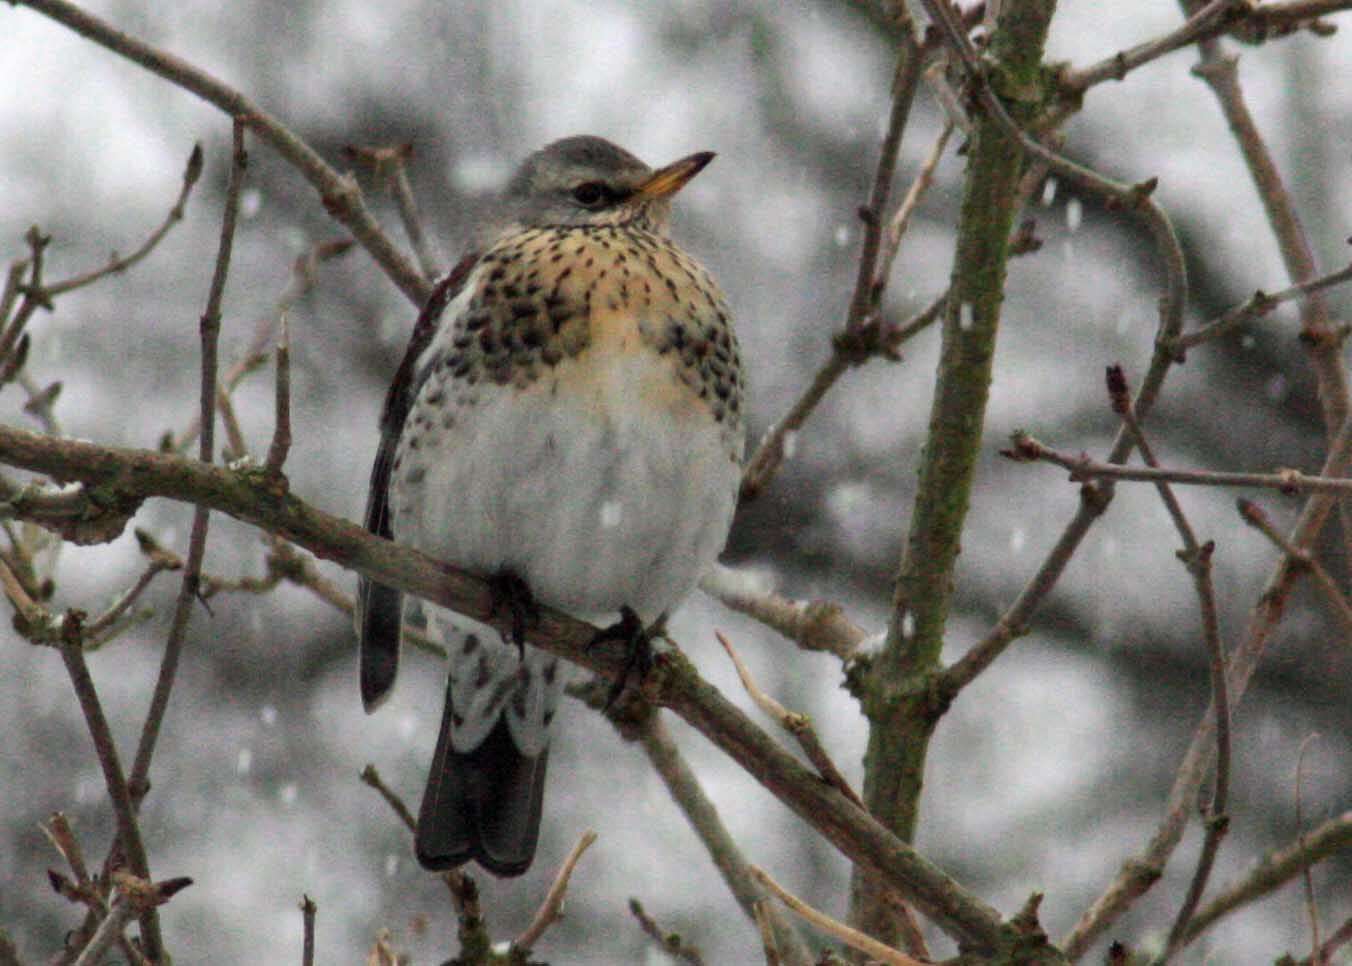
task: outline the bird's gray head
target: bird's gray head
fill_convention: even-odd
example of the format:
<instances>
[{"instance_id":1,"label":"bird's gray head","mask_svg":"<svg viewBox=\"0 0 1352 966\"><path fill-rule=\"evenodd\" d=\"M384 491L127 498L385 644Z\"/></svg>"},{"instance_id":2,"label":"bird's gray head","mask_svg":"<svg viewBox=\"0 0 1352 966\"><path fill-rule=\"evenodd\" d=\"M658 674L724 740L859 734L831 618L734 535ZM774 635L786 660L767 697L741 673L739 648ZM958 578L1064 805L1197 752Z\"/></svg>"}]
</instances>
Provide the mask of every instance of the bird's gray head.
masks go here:
<instances>
[{"instance_id":1,"label":"bird's gray head","mask_svg":"<svg viewBox=\"0 0 1352 966\"><path fill-rule=\"evenodd\" d=\"M715 155L711 152L696 153L656 170L615 144L596 136L575 136L553 142L528 157L517 170L504 192L516 226L535 227L552 225L623 224L636 223L663 233L669 220L671 197L710 162Z\"/></svg>"}]
</instances>

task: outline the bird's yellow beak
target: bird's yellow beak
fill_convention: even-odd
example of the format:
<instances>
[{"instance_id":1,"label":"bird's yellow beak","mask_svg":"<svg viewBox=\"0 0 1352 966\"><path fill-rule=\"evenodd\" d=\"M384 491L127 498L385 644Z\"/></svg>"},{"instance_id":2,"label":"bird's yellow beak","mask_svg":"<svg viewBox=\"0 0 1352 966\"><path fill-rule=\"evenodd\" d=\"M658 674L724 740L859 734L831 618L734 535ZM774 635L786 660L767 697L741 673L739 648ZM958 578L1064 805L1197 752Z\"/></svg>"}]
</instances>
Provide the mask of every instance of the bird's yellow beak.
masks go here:
<instances>
[{"instance_id":1,"label":"bird's yellow beak","mask_svg":"<svg viewBox=\"0 0 1352 966\"><path fill-rule=\"evenodd\" d=\"M682 188L702 170L715 156L714 152L704 151L693 154L657 170L637 186L634 193L635 198L646 201L670 197Z\"/></svg>"}]
</instances>

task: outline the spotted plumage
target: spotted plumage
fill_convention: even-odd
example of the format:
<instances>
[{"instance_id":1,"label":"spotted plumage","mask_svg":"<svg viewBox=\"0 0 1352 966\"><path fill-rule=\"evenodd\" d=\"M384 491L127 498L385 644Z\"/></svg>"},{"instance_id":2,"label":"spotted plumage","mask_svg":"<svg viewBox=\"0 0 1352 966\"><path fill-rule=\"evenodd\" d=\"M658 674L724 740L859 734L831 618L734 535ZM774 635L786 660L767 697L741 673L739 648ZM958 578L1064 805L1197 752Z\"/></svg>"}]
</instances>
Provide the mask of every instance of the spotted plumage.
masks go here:
<instances>
[{"instance_id":1,"label":"spotted plumage","mask_svg":"<svg viewBox=\"0 0 1352 966\"><path fill-rule=\"evenodd\" d=\"M387 399L368 510L369 528L470 570L522 580L539 602L597 622L628 608L646 623L656 621L681 600L722 548L731 520L743 451L741 362L723 296L703 268L666 237L670 197L712 157L698 154L656 171L600 138L569 138L536 153L518 170L503 200L504 219L481 253L469 256L440 284L425 307ZM426 866L442 868L473 859L499 875L523 872L535 852L549 734L565 675L553 656L505 641L492 628L429 605L429 633L446 643L450 668L446 712L417 832L418 855ZM400 599L389 587L363 584L360 613L363 700L372 708L391 687L397 665Z\"/></svg>"}]
</instances>

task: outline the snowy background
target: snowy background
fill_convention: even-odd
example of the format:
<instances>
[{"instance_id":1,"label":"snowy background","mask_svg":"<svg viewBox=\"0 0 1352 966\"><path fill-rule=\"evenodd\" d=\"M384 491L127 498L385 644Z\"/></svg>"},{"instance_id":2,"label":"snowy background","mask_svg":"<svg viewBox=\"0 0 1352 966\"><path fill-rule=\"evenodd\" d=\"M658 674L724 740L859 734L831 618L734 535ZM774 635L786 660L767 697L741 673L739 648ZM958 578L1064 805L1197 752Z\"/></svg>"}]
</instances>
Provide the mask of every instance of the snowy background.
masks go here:
<instances>
[{"instance_id":1,"label":"snowy background","mask_svg":"<svg viewBox=\"0 0 1352 966\"><path fill-rule=\"evenodd\" d=\"M679 198L675 233L715 272L733 304L750 376L752 439L779 416L825 356L853 285L860 205L874 165L893 63L884 37L855 5L803 2L268 2L159 4L127 0L90 5L119 26L204 67L292 125L337 166L344 144L415 143L414 190L447 264L518 159L556 136L600 133L656 164L705 148L720 156ZM356 694L355 643L345 619L304 591L285 586L270 597L222 596L197 614L142 816L154 875L194 877L165 913L166 938L180 962L298 962L303 892L319 903L319 961L354 962L382 926L422 964L454 954L454 921L443 886L415 866L406 832L356 775L370 761L416 806L440 715L441 669L415 654L390 704L367 718ZM918 846L1007 915L1037 888L1049 933L1060 936L1154 827L1176 763L1208 695L1194 598L1167 519L1152 490L1123 486L1032 629L947 715L931 752ZM216 245L230 125L216 110L24 8L0 9L0 258L24 256L22 233L34 222L53 235L48 277L70 275L134 247L170 205L193 142L206 146L207 172L185 220L147 263L37 316L29 368L37 380L64 382L57 411L69 434L112 444L150 447L196 412L198 325ZM1062 187L1044 192L1035 212L1046 247L1011 267L985 446L960 565L949 658L978 638L1026 581L1077 504L1077 489L1051 468L1008 466L995 452L1016 427L1066 449L1102 453L1116 426L1101 394L1103 366L1120 361L1136 382L1151 349L1161 277L1141 233ZM719 963L754 962L760 946L641 753L575 703L558 720L540 856L521 880L479 879L494 934L509 938L523 928L563 856L586 828L602 834L575 877L566 916L537 951L555 963L658 961L624 908L629 895ZM902 365L875 363L849 375L812 420L770 491L738 517L726 560L758 570L790 595L838 599L860 624L881 627L909 514L938 341L933 331L909 345ZM1092 92L1068 130L1067 152L1124 181L1159 176L1158 199L1175 219L1190 259L1193 325L1286 276L1247 175L1207 88L1188 73L1196 54L1184 51ZM1313 732L1302 795L1307 826L1352 807L1352 663L1320 601L1302 588L1237 719L1232 824L1213 883L1224 884L1295 832L1294 769L1298 746ZM68 812L91 857L101 856L113 825L100 774L58 656L2 631L0 648L0 922L32 961L54 950L78 916L47 888L44 869L61 865L36 825L57 808ZM415 313L359 251L321 269L321 288L292 314L296 441L288 467L294 491L324 509L360 520L381 397ZM1289 306L1175 370L1153 424L1166 463L1220 469L1316 468L1323 430ZM1352 213L1352 23L1341 34L1241 49L1241 75L1327 269L1344 263ZM698 594L674 618L673 635L725 693L747 704L711 632L728 632L767 691L813 716L840 764L858 782L865 730L833 659L804 654ZM222 357L234 359L287 284L291 259L316 241L341 235L302 179L256 141L225 315ZM844 915L847 864L703 739L672 719L672 728L748 856L827 911ZM963 159L948 153L899 257L886 310L902 318L943 290L949 271ZM1198 534L1214 540L1223 629L1232 641L1276 558L1265 542L1237 521L1231 493L1182 493ZM178 581L161 577L152 620L90 660L115 731L128 757L148 701ZM1083 66L1178 24L1176 2L1065 0L1054 24L1048 58ZM1262 962L1309 946L1297 885L1222 924L1185 962ZM130 533L109 546L62 552L55 605L98 609L142 568ZM1161 882L1111 934L1136 944L1167 927L1193 869L1196 822ZM256 533L215 516L207 571L226 577L262 572L263 549ZM235 399L251 447L261 453L271 433L270 378L249 381ZM903 145L899 185L907 184L943 120L923 91ZM1315 870L1325 928L1352 913L1348 860ZM185 549L190 509L157 503L137 518L166 545ZM31 426L12 387L0 399L4 420ZM1284 524L1299 505L1271 494L1253 494Z\"/></svg>"}]
</instances>

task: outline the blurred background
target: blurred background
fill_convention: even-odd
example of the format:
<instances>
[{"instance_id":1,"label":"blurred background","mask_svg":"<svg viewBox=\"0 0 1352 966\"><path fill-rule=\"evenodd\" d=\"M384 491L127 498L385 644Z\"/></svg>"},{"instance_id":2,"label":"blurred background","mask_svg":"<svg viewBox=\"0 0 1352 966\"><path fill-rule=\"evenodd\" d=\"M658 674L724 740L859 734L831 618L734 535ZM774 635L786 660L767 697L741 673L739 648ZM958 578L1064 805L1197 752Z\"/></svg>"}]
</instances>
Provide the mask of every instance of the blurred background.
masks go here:
<instances>
[{"instance_id":1,"label":"blurred background","mask_svg":"<svg viewBox=\"0 0 1352 966\"><path fill-rule=\"evenodd\" d=\"M560 135L600 133L656 164L705 148L720 156L679 198L674 233L715 272L733 305L749 373L752 440L779 417L824 359L845 312L858 254L859 221L886 112L894 56L871 4L682 0L638 5L612 0L179 4L91 2L91 12L212 72L291 125L336 166L346 145L414 143L411 177L427 228L448 266L519 158ZM457 951L446 889L415 865L406 831L357 774L368 761L416 808L435 736L444 679L436 662L413 653L392 701L368 718L357 697L354 640L346 619L302 589L284 586L268 596L224 595L197 612L142 815L154 875L194 877L166 913L166 938L181 962L298 962L303 892L318 902L319 962L354 962L384 926L416 962L438 962ZM1153 490L1124 485L1027 636L951 709L931 753L918 846L1006 915L1040 889L1047 931L1060 936L1148 836L1209 690L1193 587L1173 554L1178 542ZM50 233L49 279L80 272L138 244L172 202L192 143L204 143L207 171L183 222L143 266L58 302L33 322L32 376L64 384L55 412L72 436L149 448L196 413L198 326L215 251L228 158L229 120L196 99L24 8L0 10L0 257L21 258L30 223ZM1162 277L1147 239L1122 217L1053 183L1032 205L1045 247L1011 265L987 434L960 566L948 657L960 655L1018 593L1076 506L1077 488L1049 467L1007 465L996 453L1016 427L1064 449L1101 455L1117 426L1102 392L1103 366L1120 361L1136 385L1150 353ZM640 752L573 702L557 723L542 849L521 880L479 879L491 928L504 939L522 930L567 851L586 828L602 836L575 876L566 915L536 952L552 962L661 962L625 909L630 895L717 963L757 961L759 942ZM906 528L930 401L938 332L909 343L901 364L877 362L849 374L808 425L769 492L739 515L725 559L793 596L833 598L860 624L881 629ZM1287 279L1253 189L1218 110L1185 50L1091 92L1067 131L1066 153L1126 182L1154 176L1190 258L1192 325ZM1307 828L1352 806L1352 655L1320 601L1302 586L1236 719L1232 820L1212 889L1242 874L1266 849L1295 839L1296 754L1309 735L1301 803ZM79 915L47 887L44 869L62 864L37 827L55 809L69 813L93 861L113 829L99 770L58 656L4 630L0 652L0 922L32 961L54 950ZM360 520L380 403L416 313L360 250L321 269L319 289L291 313L295 444L287 467L295 493L330 512ZM1165 464L1216 469L1318 468L1324 430L1290 305L1176 368L1150 425ZM1241 79L1327 270L1345 263L1352 170L1352 28L1326 40L1303 35L1240 51ZM708 677L747 706L712 630L726 631L768 691L813 718L848 777L858 782L866 732L834 659L797 650L699 594L674 617L672 633ZM315 242L341 235L308 184L255 141L225 313L222 358L236 359L288 283L291 261ZM698 735L668 720L747 856L830 914L846 914L845 861ZM1234 493L1188 489L1180 495L1201 537L1214 539L1223 631L1232 642L1277 556L1233 511ZM163 576L146 599L155 615L90 660L108 713L128 758L148 703L178 579ZM964 162L951 148L900 252L886 309L901 320L946 287ZM1054 23L1048 57L1083 66L1179 24L1176 2L1063 0ZM1298 884L1223 922L1183 962L1261 962L1310 947ZM99 610L143 568L130 532L111 545L61 551L54 606ZM1110 934L1134 944L1161 938L1190 879L1200 838L1195 821L1162 881ZM259 534L214 515L206 570L223 578L264 572ZM898 198L944 122L931 94L922 90L902 148ZM243 385L235 400L250 447L263 453L273 426L267 370ZM1325 930L1352 913L1350 859L1314 870ZM156 502L136 518L166 545L184 551L191 509ZM31 427L14 387L0 397L4 420ZM1299 502L1251 493L1284 526ZM372 203L399 238L393 207L372 188ZM1346 574L1335 540L1325 540L1329 566ZM350 591L354 576L324 565ZM1352 293L1331 293L1336 316Z\"/></svg>"}]
</instances>

